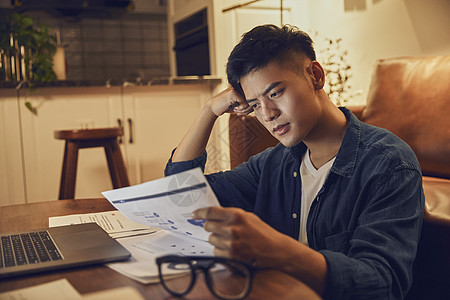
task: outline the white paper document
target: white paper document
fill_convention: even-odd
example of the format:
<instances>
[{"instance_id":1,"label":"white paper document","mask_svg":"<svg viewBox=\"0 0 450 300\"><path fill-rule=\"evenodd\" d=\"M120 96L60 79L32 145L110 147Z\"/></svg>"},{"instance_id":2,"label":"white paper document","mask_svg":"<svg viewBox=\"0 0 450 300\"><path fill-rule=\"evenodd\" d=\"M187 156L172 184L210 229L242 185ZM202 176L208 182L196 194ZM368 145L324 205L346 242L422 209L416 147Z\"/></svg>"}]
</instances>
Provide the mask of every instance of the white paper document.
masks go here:
<instances>
[{"instance_id":1,"label":"white paper document","mask_svg":"<svg viewBox=\"0 0 450 300\"><path fill-rule=\"evenodd\" d=\"M158 271L157 265L155 261L157 257L169 254L209 256L213 256L213 246L207 242L191 238L165 231L160 231L155 234L147 236L142 236L119 239L117 240L133 255L128 261L107 264L107 266L114 270L135 280L145 284L159 282Z\"/></svg>"},{"instance_id":2,"label":"white paper document","mask_svg":"<svg viewBox=\"0 0 450 300\"><path fill-rule=\"evenodd\" d=\"M77 290L71 285L66 278L61 279L34 286L3 293L0 293L0 300L73 300L77 299L88 300L120 300L124 299L135 300L142 300L144 299L140 293L135 288L129 287L122 287L85 294L79 294Z\"/></svg>"},{"instance_id":3,"label":"white paper document","mask_svg":"<svg viewBox=\"0 0 450 300\"><path fill-rule=\"evenodd\" d=\"M137 289L132 287L129 286L125 287L120 287L91 293L83 294L82 300L121 300L125 299L130 300L144 300L144 298Z\"/></svg>"},{"instance_id":4,"label":"white paper document","mask_svg":"<svg viewBox=\"0 0 450 300\"><path fill-rule=\"evenodd\" d=\"M114 210L115 211L85 214L75 214L66 216L52 217L49 218L49 226L52 227L76 224L80 224L94 222L104 229L112 238L120 238L134 236L151 234L160 230L160 229L136 223L129 219L120 212Z\"/></svg>"},{"instance_id":5,"label":"white paper document","mask_svg":"<svg viewBox=\"0 0 450 300\"><path fill-rule=\"evenodd\" d=\"M180 173L152 181L129 187L107 191L102 193L111 203L115 207L131 220L138 223L185 235L207 241L210 234L203 229L204 220L195 220L191 218L191 213L196 209L211 206L219 206L219 202L203 174L200 168L197 168Z\"/></svg>"},{"instance_id":6,"label":"white paper document","mask_svg":"<svg viewBox=\"0 0 450 300\"><path fill-rule=\"evenodd\" d=\"M42 284L25 288L2 293L0 293L0 300L26 300L30 299L37 300L49 300L72 299L82 299L82 297L74 287L65 279L61 279Z\"/></svg>"}]
</instances>

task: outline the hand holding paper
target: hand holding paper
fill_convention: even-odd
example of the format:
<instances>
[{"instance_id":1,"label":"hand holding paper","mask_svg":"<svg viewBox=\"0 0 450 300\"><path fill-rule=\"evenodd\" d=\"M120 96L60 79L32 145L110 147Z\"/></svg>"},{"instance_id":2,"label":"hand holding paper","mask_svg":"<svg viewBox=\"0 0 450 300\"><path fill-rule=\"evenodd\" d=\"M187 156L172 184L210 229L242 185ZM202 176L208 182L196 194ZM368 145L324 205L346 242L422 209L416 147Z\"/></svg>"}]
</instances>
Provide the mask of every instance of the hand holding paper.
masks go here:
<instances>
[{"instance_id":1,"label":"hand holding paper","mask_svg":"<svg viewBox=\"0 0 450 300\"><path fill-rule=\"evenodd\" d=\"M204 220L195 220L191 218L191 214L195 209L211 206L219 206L219 203L209 184L199 168L173 175L152 181L129 187L108 191L102 193L112 205L132 221L145 225L163 229L169 231L186 235L199 239L207 241L210 234L203 229Z\"/></svg>"}]
</instances>

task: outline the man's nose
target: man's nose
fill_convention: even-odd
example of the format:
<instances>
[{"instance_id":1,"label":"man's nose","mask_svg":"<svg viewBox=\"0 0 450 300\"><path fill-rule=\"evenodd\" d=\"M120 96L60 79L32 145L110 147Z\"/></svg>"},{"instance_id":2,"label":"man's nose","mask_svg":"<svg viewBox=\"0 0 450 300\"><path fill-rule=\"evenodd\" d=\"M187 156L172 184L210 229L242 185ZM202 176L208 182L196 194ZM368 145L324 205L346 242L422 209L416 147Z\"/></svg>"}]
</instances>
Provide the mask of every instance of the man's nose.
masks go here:
<instances>
[{"instance_id":1,"label":"man's nose","mask_svg":"<svg viewBox=\"0 0 450 300\"><path fill-rule=\"evenodd\" d=\"M269 122L275 120L280 114L280 112L278 108L274 104L269 101L265 101L265 102L261 104L263 119L265 122Z\"/></svg>"}]
</instances>

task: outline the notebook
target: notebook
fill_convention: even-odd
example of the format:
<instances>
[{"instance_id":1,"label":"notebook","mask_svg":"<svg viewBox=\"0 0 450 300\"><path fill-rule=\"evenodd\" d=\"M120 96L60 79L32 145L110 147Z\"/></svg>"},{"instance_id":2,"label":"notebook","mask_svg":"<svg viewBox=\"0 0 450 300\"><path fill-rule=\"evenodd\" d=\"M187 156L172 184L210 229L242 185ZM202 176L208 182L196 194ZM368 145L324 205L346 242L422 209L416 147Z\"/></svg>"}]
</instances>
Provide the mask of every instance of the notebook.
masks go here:
<instances>
[{"instance_id":1,"label":"notebook","mask_svg":"<svg viewBox=\"0 0 450 300\"><path fill-rule=\"evenodd\" d=\"M0 278L9 277L13 276L88 265L123 260L128 258L132 255L121 245L107 234L100 226L95 223L80 224L9 233L4 234L0 232Z\"/></svg>"}]
</instances>

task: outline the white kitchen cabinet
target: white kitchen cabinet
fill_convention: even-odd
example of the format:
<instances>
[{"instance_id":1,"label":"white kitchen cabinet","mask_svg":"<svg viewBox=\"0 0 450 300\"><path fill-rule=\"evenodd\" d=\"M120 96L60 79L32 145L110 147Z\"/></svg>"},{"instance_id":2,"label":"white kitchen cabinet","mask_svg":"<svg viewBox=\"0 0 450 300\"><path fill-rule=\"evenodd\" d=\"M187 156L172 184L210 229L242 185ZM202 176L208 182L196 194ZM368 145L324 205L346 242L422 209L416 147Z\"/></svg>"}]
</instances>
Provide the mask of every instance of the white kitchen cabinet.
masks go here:
<instances>
[{"instance_id":1,"label":"white kitchen cabinet","mask_svg":"<svg viewBox=\"0 0 450 300\"><path fill-rule=\"evenodd\" d=\"M121 148L128 171L130 184L136 184L162 177L164 168L172 149L175 148L199 112L201 107L211 95L215 85L206 84L184 84L153 86L93 87L40 88L32 93L25 89L20 90L20 104L14 90L6 90L10 95L3 93L0 97L0 132L2 136L0 143L0 161L2 165L0 172L0 206L10 204L56 200L58 195L64 148L64 141L55 139L54 130L109 127L118 126L119 119L124 129L125 134L122 138ZM101 192L112 188L103 148L79 149L77 178L75 198L91 198L102 197ZM28 101L34 107L36 114L29 111L24 104Z\"/></svg>"},{"instance_id":2,"label":"white kitchen cabinet","mask_svg":"<svg viewBox=\"0 0 450 300\"><path fill-rule=\"evenodd\" d=\"M139 183L159 178L164 176L164 168L170 156L171 152L179 143L199 113L202 106L210 97L212 87L208 85L176 85L169 87L152 87L151 94L146 87L125 87L123 93L125 108L126 139L128 144L127 151L128 151L127 162L129 176L131 183ZM130 128L129 118L132 120L132 128Z\"/></svg>"},{"instance_id":3,"label":"white kitchen cabinet","mask_svg":"<svg viewBox=\"0 0 450 300\"><path fill-rule=\"evenodd\" d=\"M19 108L15 89L4 89L0 101L0 205L9 205L23 203L22 200L25 196L24 175L23 176L22 153Z\"/></svg>"}]
</instances>

